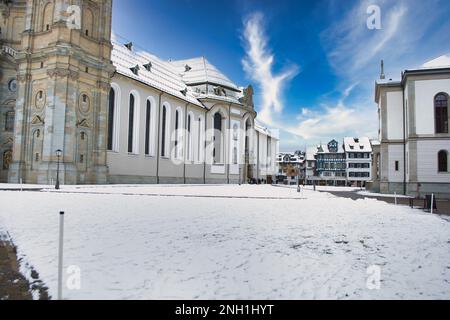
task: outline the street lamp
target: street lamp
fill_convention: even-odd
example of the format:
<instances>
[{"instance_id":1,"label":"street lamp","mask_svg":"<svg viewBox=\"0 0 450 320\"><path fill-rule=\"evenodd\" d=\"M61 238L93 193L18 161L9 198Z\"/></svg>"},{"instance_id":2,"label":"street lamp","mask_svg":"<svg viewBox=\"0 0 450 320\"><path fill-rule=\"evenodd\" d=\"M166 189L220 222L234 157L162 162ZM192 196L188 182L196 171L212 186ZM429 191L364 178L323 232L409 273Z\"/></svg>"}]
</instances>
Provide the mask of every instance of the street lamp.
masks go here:
<instances>
[{"instance_id":1,"label":"street lamp","mask_svg":"<svg viewBox=\"0 0 450 320\"><path fill-rule=\"evenodd\" d=\"M60 163L60 159L62 155L62 150L58 149L56 152L57 160L57 171L56 182L55 189L58 190L60 189L59 173Z\"/></svg>"}]
</instances>

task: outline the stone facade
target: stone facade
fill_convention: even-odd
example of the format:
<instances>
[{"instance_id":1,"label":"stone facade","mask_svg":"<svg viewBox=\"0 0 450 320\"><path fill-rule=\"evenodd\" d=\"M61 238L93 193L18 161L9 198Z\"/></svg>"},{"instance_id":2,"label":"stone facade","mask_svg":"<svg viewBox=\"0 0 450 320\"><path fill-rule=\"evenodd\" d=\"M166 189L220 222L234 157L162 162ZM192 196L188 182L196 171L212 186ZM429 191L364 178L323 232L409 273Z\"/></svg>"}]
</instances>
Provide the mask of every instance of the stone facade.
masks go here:
<instances>
[{"instance_id":1,"label":"stone facade","mask_svg":"<svg viewBox=\"0 0 450 320\"><path fill-rule=\"evenodd\" d=\"M10 141L13 137L12 159L10 164L1 167L9 173L2 172L2 182L47 183L55 179L56 150L62 150L60 178L62 183L72 184L81 183L107 183L106 150L106 127L108 96L111 78L114 68L110 63L111 47L110 39L111 31L112 0L96 1L71 1L81 9L81 27L70 28L68 25L71 14L68 2L63 0L46 1L38 0L21 1L3 2L2 6L6 12L11 12L6 17L7 32L3 36L1 40L3 51L14 50L14 56L2 53L2 65L1 70L4 75L1 80L2 93L8 90L8 82L14 79L17 83L16 91L8 93L9 99L6 103L2 100L2 116L13 105L15 109L14 134L1 132L0 140L7 148L11 147Z\"/></svg>"}]
</instances>

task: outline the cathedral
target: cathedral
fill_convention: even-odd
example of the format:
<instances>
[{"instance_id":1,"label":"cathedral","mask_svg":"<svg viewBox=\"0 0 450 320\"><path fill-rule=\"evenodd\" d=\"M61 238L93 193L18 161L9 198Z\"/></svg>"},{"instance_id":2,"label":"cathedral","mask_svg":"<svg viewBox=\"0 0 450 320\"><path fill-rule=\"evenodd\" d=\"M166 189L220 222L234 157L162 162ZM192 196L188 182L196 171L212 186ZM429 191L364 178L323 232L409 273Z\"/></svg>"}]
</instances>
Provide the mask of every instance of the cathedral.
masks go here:
<instances>
[{"instance_id":1,"label":"cathedral","mask_svg":"<svg viewBox=\"0 0 450 320\"><path fill-rule=\"evenodd\" d=\"M0 182L48 184L55 180L59 163L61 184L185 183L238 183L259 180L270 181L275 173L275 156L278 146L278 135L257 123L253 100L253 86L237 86L204 57L172 61L165 61L145 51L137 50L131 42L121 43L111 35L112 0L1 0L0 5Z\"/></svg>"}]
</instances>

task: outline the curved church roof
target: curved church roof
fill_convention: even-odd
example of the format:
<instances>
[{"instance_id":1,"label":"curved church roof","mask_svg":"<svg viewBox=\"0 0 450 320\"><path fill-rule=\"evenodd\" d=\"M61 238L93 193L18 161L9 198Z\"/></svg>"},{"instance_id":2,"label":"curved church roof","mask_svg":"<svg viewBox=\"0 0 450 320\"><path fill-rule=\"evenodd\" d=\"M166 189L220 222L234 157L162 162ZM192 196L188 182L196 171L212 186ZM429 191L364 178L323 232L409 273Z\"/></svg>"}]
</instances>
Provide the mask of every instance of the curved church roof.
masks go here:
<instances>
[{"instance_id":1,"label":"curved church roof","mask_svg":"<svg viewBox=\"0 0 450 320\"><path fill-rule=\"evenodd\" d=\"M141 82L178 98L199 106L203 106L201 102L194 96L192 90L188 87L175 67L168 62L163 61L155 56L145 52L136 52L117 42L113 41L113 47L111 60L116 68L118 73ZM135 69L137 65L137 70Z\"/></svg>"},{"instance_id":2,"label":"curved church roof","mask_svg":"<svg viewBox=\"0 0 450 320\"><path fill-rule=\"evenodd\" d=\"M192 85L204 83L209 83L219 85L233 90L237 92L241 91L236 84L235 84L226 76L222 73L204 57L199 57L190 59L182 60L171 61L169 62L181 75L184 82L188 85Z\"/></svg>"}]
</instances>

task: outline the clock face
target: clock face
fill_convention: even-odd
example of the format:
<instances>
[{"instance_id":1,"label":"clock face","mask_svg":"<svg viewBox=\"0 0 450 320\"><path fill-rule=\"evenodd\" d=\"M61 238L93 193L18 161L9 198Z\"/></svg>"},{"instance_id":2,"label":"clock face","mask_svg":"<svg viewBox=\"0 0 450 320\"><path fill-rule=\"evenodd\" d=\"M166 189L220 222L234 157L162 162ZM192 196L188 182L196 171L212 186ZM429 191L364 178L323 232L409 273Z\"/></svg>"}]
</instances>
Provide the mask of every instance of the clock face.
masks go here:
<instances>
[{"instance_id":1,"label":"clock face","mask_svg":"<svg viewBox=\"0 0 450 320\"><path fill-rule=\"evenodd\" d=\"M16 92L17 90L17 82L14 78L13 80L10 80L8 84L8 89L12 92Z\"/></svg>"}]
</instances>

